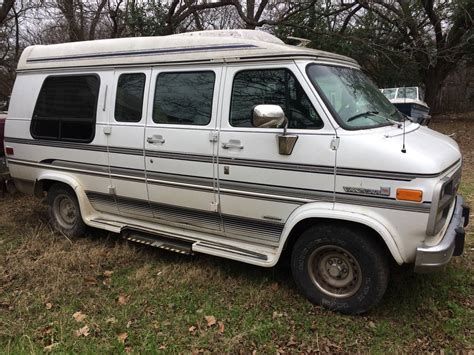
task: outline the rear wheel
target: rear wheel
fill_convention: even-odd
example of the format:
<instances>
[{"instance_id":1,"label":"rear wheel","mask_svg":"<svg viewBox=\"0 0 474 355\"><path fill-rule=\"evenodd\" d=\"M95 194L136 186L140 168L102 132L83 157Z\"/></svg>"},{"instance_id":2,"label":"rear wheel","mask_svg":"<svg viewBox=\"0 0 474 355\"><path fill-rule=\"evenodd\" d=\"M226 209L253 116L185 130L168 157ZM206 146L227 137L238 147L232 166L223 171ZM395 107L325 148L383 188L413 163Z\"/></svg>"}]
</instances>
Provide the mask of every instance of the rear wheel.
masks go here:
<instances>
[{"instance_id":1,"label":"rear wheel","mask_svg":"<svg viewBox=\"0 0 474 355\"><path fill-rule=\"evenodd\" d=\"M48 212L52 226L58 231L70 237L75 237L82 236L86 230L86 226L82 218L78 201L76 196L72 189L67 186L60 184L54 184L49 190L47 195L48 205Z\"/></svg>"},{"instance_id":2,"label":"rear wheel","mask_svg":"<svg viewBox=\"0 0 474 355\"><path fill-rule=\"evenodd\" d=\"M350 314L357 314L365 312L377 304L381 299L387 287L389 272L389 262L385 251L375 238L361 228L344 226L328 225L317 225L306 230L295 243L292 252L292 273L298 287L311 302L339 312Z\"/></svg>"}]
</instances>

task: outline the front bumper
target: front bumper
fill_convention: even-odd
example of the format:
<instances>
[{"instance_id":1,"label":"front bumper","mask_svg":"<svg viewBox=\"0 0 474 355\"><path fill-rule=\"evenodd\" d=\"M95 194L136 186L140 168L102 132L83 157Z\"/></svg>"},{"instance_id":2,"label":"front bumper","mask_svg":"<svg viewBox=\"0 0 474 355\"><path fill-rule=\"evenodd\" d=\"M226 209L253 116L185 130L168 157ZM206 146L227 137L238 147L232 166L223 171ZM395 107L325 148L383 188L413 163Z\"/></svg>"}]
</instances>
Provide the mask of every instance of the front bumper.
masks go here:
<instances>
[{"instance_id":1,"label":"front bumper","mask_svg":"<svg viewBox=\"0 0 474 355\"><path fill-rule=\"evenodd\" d=\"M456 198L454 211L445 234L439 243L433 246L421 246L417 248L414 271L420 273L426 273L435 271L449 262L452 256L457 256L462 255L464 247L465 235L464 227L466 227L469 222L469 207L465 206L463 198L459 194Z\"/></svg>"}]
</instances>

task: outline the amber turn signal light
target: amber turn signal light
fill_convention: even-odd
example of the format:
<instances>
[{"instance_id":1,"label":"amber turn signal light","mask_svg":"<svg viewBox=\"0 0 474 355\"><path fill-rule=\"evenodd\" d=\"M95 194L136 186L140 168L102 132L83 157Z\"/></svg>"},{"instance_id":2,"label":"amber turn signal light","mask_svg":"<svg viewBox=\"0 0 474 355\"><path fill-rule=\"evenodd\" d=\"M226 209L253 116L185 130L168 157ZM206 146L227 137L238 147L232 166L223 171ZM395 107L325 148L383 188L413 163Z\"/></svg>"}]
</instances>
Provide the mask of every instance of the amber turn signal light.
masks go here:
<instances>
[{"instance_id":1,"label":"amber turn signal light","mask_svg":"<svg viewBox=\"0 0 474 355\"><path fill-rule=\"evenodd\" d=\"M397 189L396 194L396 199L399 200L409 201L416 202L422 202L423 194L424 193L420 190L404 189Z\"/></svg>"}]
</instances>

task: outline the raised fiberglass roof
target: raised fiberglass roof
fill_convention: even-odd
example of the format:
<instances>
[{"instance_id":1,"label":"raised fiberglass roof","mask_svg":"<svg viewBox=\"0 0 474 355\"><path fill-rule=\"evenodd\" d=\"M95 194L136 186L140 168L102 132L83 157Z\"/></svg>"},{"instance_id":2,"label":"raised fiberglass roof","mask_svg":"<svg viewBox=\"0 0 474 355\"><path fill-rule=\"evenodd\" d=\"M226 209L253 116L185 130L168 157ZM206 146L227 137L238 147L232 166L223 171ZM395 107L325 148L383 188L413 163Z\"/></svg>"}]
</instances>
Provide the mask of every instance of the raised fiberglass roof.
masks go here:
<instances>
[{"instance_id":1,"label":"raised fiberglass roof","mask_svg":"<svg viewBox=\"0 0 474 355\"><path fill-rule=\"evenodd\" d=\"M317 57L333 61L357 64L353 59L336 54L302 47L287 45L276 37L262 31L250 30L223 30L219 31L210 31L194 32L158 37L139 37L88 41L49 45L38 45L27 47L23 52L18 64L18 71L24 70L108 66L119 66L149 64L202 62L221 61L232 61L278 57Z\"/></svg>"}]
</instances>

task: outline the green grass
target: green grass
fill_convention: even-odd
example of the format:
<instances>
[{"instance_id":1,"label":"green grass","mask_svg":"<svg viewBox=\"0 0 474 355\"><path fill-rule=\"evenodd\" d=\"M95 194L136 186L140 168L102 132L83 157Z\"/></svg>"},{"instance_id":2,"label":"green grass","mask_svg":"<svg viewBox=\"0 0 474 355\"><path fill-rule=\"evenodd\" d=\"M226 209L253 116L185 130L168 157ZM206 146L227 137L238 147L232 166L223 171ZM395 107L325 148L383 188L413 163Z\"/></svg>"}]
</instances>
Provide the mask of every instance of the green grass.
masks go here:
<instances>
[{"instance_id":1,"label":"green grass","mask_svg":"<svg viewBox=\"0 0 474 355\"><path fill-rule=\"evenodd\" d=\"M271 269L265 269L204 255L183 256L151 248L138 246L102 232L95 232L83 238L69 240L51 231L47 225L44 206L32 198L20 196L8 196L0 202L0 353L43 353L53 343L52 352L110 353L125 352L145 353L168 352L239 352L250 353L256 349L258 353L295 352L346 352L369 351L376 353L401 352L465 351L473 348L473 289L472 276L474 236L471 228L468 234L465 255L452 261L444 271L430 275L417 275L404 270L393 273L386 295L380 305L369 313L361 316L343 316L312 305L297 292L287 266L283 264ZM465 168L461 192L474 207L474 170L469 163ZM79 310L87 316L83 322L76 322L72 315ZM75 332L86 325L89 329L88 336L76 336ZM205 316L214 316L220 323L208 327ZM118 341L118 334L128 333L124 343ZM126 297L125 305L118 302L120 295ZM103 273L107 271L114 272L110 277Z\"/></svg>"}]
</instances>

